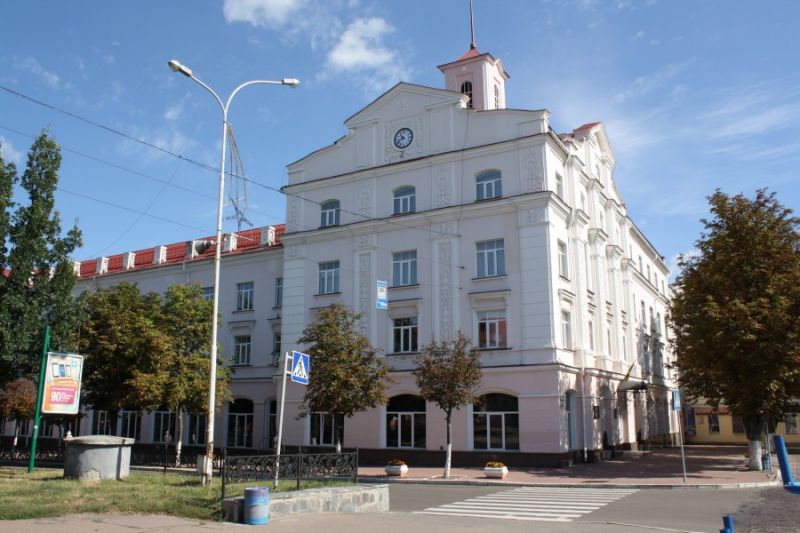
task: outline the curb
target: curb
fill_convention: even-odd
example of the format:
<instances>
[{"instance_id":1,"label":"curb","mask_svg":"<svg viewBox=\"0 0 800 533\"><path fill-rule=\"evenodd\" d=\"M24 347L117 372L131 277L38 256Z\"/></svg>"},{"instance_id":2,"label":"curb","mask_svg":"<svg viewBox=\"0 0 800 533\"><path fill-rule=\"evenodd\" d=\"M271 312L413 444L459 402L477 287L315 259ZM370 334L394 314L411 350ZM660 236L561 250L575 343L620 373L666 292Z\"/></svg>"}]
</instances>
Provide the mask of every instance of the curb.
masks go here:
<instances>
[{"instance_id":1,"label":"curb","mask_svg":"<svg viewBox=\"0 0 800 533\"><path fill-rule=\"evenodd\" d=\"M446 480L442 479L420 478L387 479L387 477L359 476L359 483L370 483L395 484L444 485L481 486L514 487L588 488L599 489L641 489L645 490L658 489L699 489L722 490L744 490L748 489L778 487L783 485L779 480L760 482L753 482L718 484L679 483L675 484L629 484L593 483L553 483L531 482L495 481L485 481L477 479L452 479Z\"/></svg>"}]
</instances>

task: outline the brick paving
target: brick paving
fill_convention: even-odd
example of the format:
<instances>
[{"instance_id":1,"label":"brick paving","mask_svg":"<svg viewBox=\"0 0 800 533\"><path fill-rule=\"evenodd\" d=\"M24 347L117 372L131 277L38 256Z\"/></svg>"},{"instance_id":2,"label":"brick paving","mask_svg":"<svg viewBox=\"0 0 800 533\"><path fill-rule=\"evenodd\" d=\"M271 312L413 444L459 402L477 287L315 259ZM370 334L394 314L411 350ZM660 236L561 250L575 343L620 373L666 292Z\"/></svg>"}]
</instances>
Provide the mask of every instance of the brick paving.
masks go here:
<instances>
[{"instance_id":1,"label":"brick paving","mask_svg":"<svg viewBox=\"0 0 800 533\"><path fill-rule=\"evenodd\" d=\"M591 485L623 485L656 486L683 485L680 448L665 448L639 454L626 454L621 458L607 460L599 463L579 464L563 468L532 467L528 468L510 468L505 483L522 484ZM776 479L776 474L748 471L744 447L704 446L686 446L687 485L694 486L713 485L724 485L733 486L765 483ZM402 479L386 477L382 466L359 467L359 476L363 477L405 482L442 482L443 467L418 467L410 463L407 477ZM481 468L456 468L451 468L451 481L456 482L492 483L494 481L485 478ZM773 458L773 464L777 465L777 461Z\"/></svg>"}]
</instances>

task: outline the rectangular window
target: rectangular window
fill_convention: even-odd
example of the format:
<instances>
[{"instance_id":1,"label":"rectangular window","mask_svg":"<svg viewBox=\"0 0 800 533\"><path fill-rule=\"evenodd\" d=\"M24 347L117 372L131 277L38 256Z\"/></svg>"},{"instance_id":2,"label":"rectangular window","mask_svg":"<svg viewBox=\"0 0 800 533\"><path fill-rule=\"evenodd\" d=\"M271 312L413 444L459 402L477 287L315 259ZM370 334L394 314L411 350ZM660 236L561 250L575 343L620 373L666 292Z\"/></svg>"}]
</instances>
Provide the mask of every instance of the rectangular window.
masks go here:
<instances>
[{"instance_id":1,"label":"rectangular window","mask_svg":"<svg viewBox=\"0 0 800 533\"><path fill-rule=\"evenodd\" d=\"M496 412L481 412L473 414L473 448L477 450L519 450L519 417L517 412L500 413Z\"/></svg>"},{"instance_id":2,"label":"rectangular window","mask_svg":"<svg viewBox=\"0 0 800 533\"><path fill-rule=\"evenodd\" d=\"M494 311L482 311L478 313L478 348L505 348L507 345L507 336L506 315L505 310L498 310Z\"/></svg>"},{"instance_id":3,"label":"rectangular window","mask_svg":"<svg viewBox=\"0 0 800 533\"><path fill-rule=\"evenodd\" d=\"M92 434L99 435L113 435L115 432L115 422L106 410L95 410L92 422Z\"/></svg>"},{"instance_id":4,"label":"rectangular window","mask_svg":"<svg viewBox=\"0 0 800 533\"><path fill-rule=\"evenodd\" d=\"M275 280L275 303L274 308L282 308L283 286L283 278L278 276Z\"/></svg>"},{"instance_id":5,"label":"rectangular window","mask_svg":"<svg viewBox=\"0 0 800 533\"><path fill-rule=\"evenodd\" d=\"M501 173L496 171L491 171L480 175L476 180L476 198L478 201L496 198L500 198L502 195L502 186Z\"/></svg>"},{"instance_id":6,"label":"rectangular window","mask_svg":"<svg viewBox=\"0 0 800 533\"><path fill-rule=\"evenodd\" d=\"M140 440L141 420L141 413L137 411L133 411L123 410L121 414L121 420L120 435L121 437L132 438L138 441Z\"/></svg>"},{"instance_id":7,"label":"rectangular window","mask_svg":"<svg viewBox=\"0 0 800 533\"><path fill-rule=\"evenodd\" d=\"M273 332L273 349L272 353L275 361L278 361L280 356L282 347L281 336L281 332Z\"/></svg>"},{"instance_id":8,"label":"rectangular window","mask_svg":"<svg viewBox=\"0 0 800 533\"><path fill-rule=\"evenodd\" d=\"M565 349L571 349L572 347L571 317L569 312L562 311L561 315L562 337L562 344Z\"/></svg>"},{"instance_id":9,"label":"rectangular window","mask_svg":"<svg viewBox=\"0 0 800 533\"><path fill-rule=\"evenodd\" d=\"M794 413L790 413L785 415L784 419L785 431L785 435L798 435L798 430L797 417Z\"/></svg>"},{"instance_id":10,"label":"rectangular window","mask_svg":"<svg viewBox=\"0 0 800 533\"><path fill-rule=\"evenodd\" d=\"M555 178L556 189L556 193L560 198L564 199L564 188L563 177L558 173L556 173Z\"/></svg>"},{"instance_id":11,"label":"rectangular window","mask_svg":"<svg viewBox=\"0 0 800 533\"><path fill-rule=\"evenodd\" d=\"M213 285L212 287L204 287L203 290L203 296L205 300L210 301L213 299L214 289Z\"/></svg>"},{"instance_id":12,"label":"rectangular window","mask_svg":"<svg viewBox=\"0 0 800 533\"><path fill-rule=\"evenodd\" d=\"M312 412L311 416L310 446L333 446L343 441L344 418L341 414L335 416L329 413L321 412Z\"/></svg>"},{"instance_id":13,"label":"rectangular window","mask_svg":"<svg viewBox=\"0 0 800 533\"><path fill-rule=\"evenodd\" d=\"M476 243L477 269L477 278L505 275L504 242L503 238L498 240L485 241Z\"/></svg>"},{"instance_id":14,"label":"rectangular window","mask_svg":"<svg viewBox=\"0 0 800 533\"><path fill-rule=\"evenodd\" d=\"M719 418L718 414L708 414L708 428L709 434L720 434Z\"/></svg>"},{"instance_id":15,"label":"rectangular window","mask_svg":"<svg viewBox=\"0 0 800 533\"><path fill-rule=\"evenodd\" d=\"M745 430L742 416L732 416L732 428L734 434L744 434Z\"/></svg>"},{"instance_id":16,"label":"rectangular window","mask_svg":"<svg viewBox=\"0 0 800 533\"><path fill-rule=\"evenodd\" d=\"M607 354L610 358L612 354L612 348L613 344L612 339L612 326L610 322L607 322Z\"/></svg>"},{"instance_id":17,"label":"rectangular window","mask_svg":"<svg viewBox=\"0 0 800 533\"><path fill-rule=\"evenodd\" d=\"M417 317L394 319L393 334L393 345L395 353L414 352L418 351L418 321Z\"/></svg>"},{"instance_id":18,"label":"rectangular window","mask_svg":"<svg viewBox=\"0 0 800 533\"><path fill-rule=\"evenodd\" d=\"M324 262L319 264L319 285L318 283L319 294L331 294L339 292L339 261L331 261L329 262Z\"/></svg>"},{"instance_id":19,"label":"rectangular window","mask_svg":"<svg viewBox=\"0 0 800 533\"><path fill-rule=\"evenodd\" d=\"M426 448L426 416L425 412L395 412L387 411L386 416L386 448Z\"/></svg>"},{"instance_id":20,"label":"rectangular window","mask_svg":"<svg viewBox=\"0 0 800 533\"><path fill-rule=\"evenodd\" d=\"M251 347L251 336L249 335L234 336L234 365L250 365Z\"/></svg>"},{"instance_id":21,"label":"rectangular window","mask_svg":"<svg viewBox=\"0 0 800 533\"><path fill-rule=\"evenodd\" d=\"M565 242L559 240L557 245L558 247L559 275L565 278L569 278L569 268L568 259L567 246Z\"/></svg>"},{"instance_id":22,"label":"rectangular window","mask_svg":"<svg viewBox=\"0 0 800 533\"><path fill-rule=\"evenodd\" d=\"M237 283L237 304L236 311L253 310L254 282Z\"/></svg>"},{"instance_id":23,"label":"rectangular window","mask_svg":"<svg viewBox=\"0 0 800 533\"><path fill-rule=\"evenodd\" d=\"M393 254L393 286L413 285L417 283L417 251L407 251L405 252L398 252Z\"/></svg>"},{"instance_id":24,"label":"rectangular window","mask_svg":"<svg viewBox=\"0 0 800 533\"><path fill-rule=\"evenodd\" d=\"M642 327L646 327L647 318L646 315L646 310L645 303L642 299L640 302L641 306L641 319Z\"/></svg>"},{"instance_id":25,"label":"rectangular window","mask_svg":"<svg viewBox=\"0 0 800 533\"><path fill-rule=\"evenodd\" d=\"M152 441L157 443L168 442L173 442L175 439L175 422L176 420L174 412L160 411L155 411L153 414L154 420Z\"/></svg>"},{"instance_id":26,"label":"rectangular window","mask_svg":"<svg viewBox=\"0 0 800 533\"><path fill-rule=\"evenodd\" d=\"M595 343L594 324L593 320L589 320L588 323L587 333L589 350L594 352L595 347Z\"/></svg>"},{"instance_id":27,"label":"rectangular window","mask_svg":"<svg viewBox=\"0 0 800 533\"><path fill-rule=\"evenodd\" d=\"M205 414L194 413L189 415L189 439L188 443L191 445L201 445L206 443L207 418Z\"/></svg>"},{"instance_id":28,"label":"rectangular window","mask_svg":"<svg viewBox=\"0 0 800 533\"><path fill-rule=\"evenodd\" d=\"M235 448L251 448L253 445L253 413L233 413L229 412L228 417L228 423L227 446Z\"/></svg>"}]
</instances>

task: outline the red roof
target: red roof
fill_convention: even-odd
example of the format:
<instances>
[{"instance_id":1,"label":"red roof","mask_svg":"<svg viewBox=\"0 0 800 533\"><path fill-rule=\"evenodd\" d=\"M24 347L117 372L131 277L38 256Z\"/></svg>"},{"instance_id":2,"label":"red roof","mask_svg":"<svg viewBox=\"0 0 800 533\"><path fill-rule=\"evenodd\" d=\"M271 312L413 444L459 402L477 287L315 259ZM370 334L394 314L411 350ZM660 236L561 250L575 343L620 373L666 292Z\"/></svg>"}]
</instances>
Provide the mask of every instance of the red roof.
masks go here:
<instances>
[{"instance_id":1,"label":"red roof","mask_svg":"<svg viewBox=\"0 0 800 533\"><path fill-rule=\"evenodd\" d=\"M478 51L477 48L472 47L455 61L458 61L473 58L473 57L477 57L481 55Z\"/></svg>"},{"instance_id":2,"label":"red roof","mask_svg":"<svg viewBox=\"0 0 800 533\"><path fill-rule=\"evenodd\" d=\"M601 122L590 122L592 123L587 123L575 129L574 131L578 131L590 129L596 126L601 124Z\"/></svg>"},{"instance_id":3,"label":"red roof","mask_svg":"<svg viewBox=\"0 0 800 533\"><path fill-rule=\"evenodd\" d=\"M235 251L224 252L224 255L236 254L267 247L273 247L280 246L280 236L285 235L286 228L284 224L274 226L276 239L272 245L261 246L262 232L266 232L269 228L256 228L239 232ZM191 257L191 249L185 241L166 245L166 259L162 264L173 264L178 262L202 259L213 257L215 250L214 246L208 246L203 252ZM155 248L147 248L135 251L134 264L130 270L159 266L155 261ZM96 275L98 259L91 259L80 263L79 277L90 277ZM108 257L108 273L120 272L125 270L124 259L124 253ZM211 236L202 240L213 241L215 237Z\"/></svg>"}]
</instances>

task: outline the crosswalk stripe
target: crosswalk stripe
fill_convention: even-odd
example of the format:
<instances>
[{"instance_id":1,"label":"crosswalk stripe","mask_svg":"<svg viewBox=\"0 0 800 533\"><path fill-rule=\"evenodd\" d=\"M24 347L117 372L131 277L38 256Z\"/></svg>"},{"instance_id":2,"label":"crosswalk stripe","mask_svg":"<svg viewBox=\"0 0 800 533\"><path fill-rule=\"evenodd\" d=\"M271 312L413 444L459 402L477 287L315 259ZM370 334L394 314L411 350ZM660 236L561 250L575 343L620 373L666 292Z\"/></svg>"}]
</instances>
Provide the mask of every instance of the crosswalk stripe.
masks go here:
<instances>
[{"instance_id":1,"label":"crosswalk stripe","mask_svg":"<svg viewBox=\"0 0 800 533\"><path fill-rule=\"evenodd\" d=\"M570 521L592 512L636 492L636 489L610 489L558 488L554 490L543 487L522 487L491 494L479 496L465 500L428 508L417 513L456 516L527 520Z\"/></svg>"}]
</instances>

